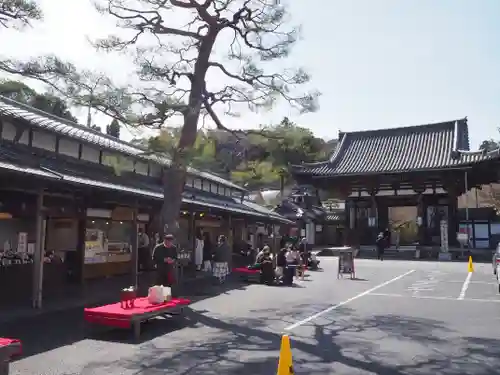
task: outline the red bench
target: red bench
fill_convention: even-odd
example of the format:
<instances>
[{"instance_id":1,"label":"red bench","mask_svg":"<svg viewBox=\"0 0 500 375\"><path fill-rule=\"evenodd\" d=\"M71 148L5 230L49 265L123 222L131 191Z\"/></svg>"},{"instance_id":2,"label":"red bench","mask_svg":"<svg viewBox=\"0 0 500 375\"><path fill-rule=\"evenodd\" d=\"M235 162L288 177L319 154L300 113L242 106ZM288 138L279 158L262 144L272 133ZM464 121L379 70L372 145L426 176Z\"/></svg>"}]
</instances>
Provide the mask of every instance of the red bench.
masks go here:
<instances>
[{"instance_id":1,"label":"red bench","mask_svg":"<svg viewBox=\"0 0 500 375\"><path fill-rule=\"evenodd\" d=\"M183 308L189 305L191 301L187 299L179 298L175 298L167 302L159 304L151 304L146 297L134 299L134 307L124 308L120 302L108 305L84 309L84 318L86 322L111 327L128 329L133 328L135 339L139 338L140 334L140 327L141 323L158 316L169 315L178 315L183 312Z\"/></svg>"},{"instance_id":2,"label":"red bench","mask_svg":"<svg viewBox=\"0 0 500 375\"><path fill-rule=\"evenodd\" d=\"M9 365L12 358L16 356L21 355L22 351L22 345L20 340L16 339L0 338L0 375L9 375Z\"/></svg>"},{"instance_id":3,"label":"red bench","mask_svg":"<svg viewBox=\"0 0 500 375\"><path fill-rule=\"evenodd\" d=\"M238 268L233 268L232 272L235 274L239 275L242 280L247 281L256 281L260 279L260 270L256 269L249 269L246 267L236 267Z\"/></svg>"}]
</instances>

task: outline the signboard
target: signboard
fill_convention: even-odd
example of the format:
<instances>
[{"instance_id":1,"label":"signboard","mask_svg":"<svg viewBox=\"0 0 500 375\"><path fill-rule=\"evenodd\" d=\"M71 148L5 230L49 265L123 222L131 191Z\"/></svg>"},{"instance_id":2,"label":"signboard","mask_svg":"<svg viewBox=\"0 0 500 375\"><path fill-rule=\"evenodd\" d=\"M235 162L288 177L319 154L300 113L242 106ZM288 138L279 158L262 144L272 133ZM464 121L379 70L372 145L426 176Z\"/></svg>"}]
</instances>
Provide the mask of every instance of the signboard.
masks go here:
<instances>
[{"instance_id":1,"label":"signboard","mask_svg":"<svg viewBox=\"0 0 500 375\"><path fill-rule=\"evenodd\" d=\"M348 274L353 278L355 277L354 256L354 250L350 248L348 249L350 250L345 250L340 252L338 260L338 277L345 275L343 274Z\"/></svg>"}]
</instances>

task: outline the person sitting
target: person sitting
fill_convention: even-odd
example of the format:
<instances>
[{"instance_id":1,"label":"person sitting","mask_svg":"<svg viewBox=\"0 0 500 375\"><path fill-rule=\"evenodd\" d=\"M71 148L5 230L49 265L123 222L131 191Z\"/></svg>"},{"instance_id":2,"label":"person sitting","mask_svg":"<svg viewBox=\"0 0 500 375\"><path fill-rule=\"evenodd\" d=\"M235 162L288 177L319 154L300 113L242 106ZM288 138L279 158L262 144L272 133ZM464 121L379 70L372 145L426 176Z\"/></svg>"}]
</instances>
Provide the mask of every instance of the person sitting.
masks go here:
<instances>
[{"instance_id":1,"label":"person sitting","mask_svg":"<svg viewBox=\"0 0 500 375\"><path fill-rule=\"evenodd\" d=\"M317 259L316 255L309 251L308 254L308 268L312 270L316 270L320 268L319 267L320 261L318 260Z\"/></svg>"}]
</instances>

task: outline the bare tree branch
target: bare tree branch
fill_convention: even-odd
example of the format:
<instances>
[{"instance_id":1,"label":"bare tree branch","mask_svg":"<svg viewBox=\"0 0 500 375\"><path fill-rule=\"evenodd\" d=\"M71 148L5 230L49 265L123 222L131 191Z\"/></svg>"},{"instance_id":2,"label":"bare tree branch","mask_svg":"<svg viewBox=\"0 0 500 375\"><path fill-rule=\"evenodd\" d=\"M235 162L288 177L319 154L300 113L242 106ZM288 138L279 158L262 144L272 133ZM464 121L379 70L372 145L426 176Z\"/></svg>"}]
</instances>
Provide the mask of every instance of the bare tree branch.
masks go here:
<instances>
[{"instance_id":1,"label":"bare tree branch","mask_svg":"<svg viewBox=\"0 0 500 375\"><path fill-rule=\"evenodd\" d=\"M182 123L177 147L172 151L171 164L164 177L164 189L168 204L163 207L163 221L170 231L174 227L178 215L190 152L195 144L199 127L209 118L218 129L230 132L238 138L245 134L268 136L266 129L252 130L233 130L224 124L219 113L236 115L241 105L253 111L269 110L281 99L302 113L316 110L319 92L302 92L311 78L303 69L275 71L276 65L267 62L288 57L290 50L298 39L299 29L290 26L286 7L275 0L98 0L97 10L115 19L121 33L96 42L96 47L109 51L119 51L131 55L136 66L136 77L125 87L116 87L111 81L68 69L61 71L60 79L51 81L61 93L78 105L89 105L129 126L157 128L168 127L171 119L178 116Z\"/></svg>"}]
</instances>

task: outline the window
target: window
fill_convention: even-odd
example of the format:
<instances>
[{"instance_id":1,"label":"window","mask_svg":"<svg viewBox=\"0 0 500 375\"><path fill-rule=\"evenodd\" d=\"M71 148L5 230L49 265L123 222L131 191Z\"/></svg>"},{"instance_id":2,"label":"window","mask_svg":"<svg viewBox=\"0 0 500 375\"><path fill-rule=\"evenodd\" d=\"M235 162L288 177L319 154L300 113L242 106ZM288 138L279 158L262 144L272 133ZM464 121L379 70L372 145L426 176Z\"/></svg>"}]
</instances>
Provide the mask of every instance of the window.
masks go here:
<instances>
[{"instance_id":1,"label":"window","mask_svg":"<svg viewBox=\"0 0 500 375\"><path fill-rule=\"evenodd\" d=\"M91 147L87 145L82 145L82 150L81 159L91 162L98 163L100 162L100 150L96 148Z\"/></svg>"},{"instance_id":2,"label":"window","mask_svg":"<svg viewBox=\"0 0 500 375\"><path fill-rule=\"evenodd\" d=\"M33 132L32 141L32 146L38 148L47 150L51 151L55 151L56 149L56 137L55 135L48 132L34 130Z\"/></svg>"},{"instance_id":3,"label":"window","mask_svg":"<svg viewBox=\"0 0 500 375\"><path fill-rule=\"evenodd\" d=\"M59 153L64 155L69 156L76 158L80 157L79 156L79 150L80 144L77 142L70 139L65 138L61 138L59 141Z\"/></svg>"},{"instance_id":4,"label":"window","mask_svg":"<svg viewBox=\"0 0 500 375\"><path fill-rule=\"evenodd\" d=\"M217 194L218 186L217 184L211 183L210 184L210 191L213 193Z\"/></svg>"},{"instance_id":5,"label":"window","mask_svg":"<svg viewBox=\"0 0 500 375\"><path fill-rule=\"evenodd\" d=\"M202 187L202 181L200 179L196 179L195 178L193 187L197 189L200 189L201 191Z\"/></svg>"},{"instance_id":6,"label":"window","mask_svg":"<svg viewBox=\"0 0 500 375\"><path fill-rule=\"evenodd\" d=\"M202 183L202 190L205 191L210 191L210 182L206 180L203 180Z\"/></svg>"},{"instance_id":7,"label":"window","mask_svg":"<svg viewBox=\"0 0 500 375\"><path fill-rule=\"evenodd\" d=\"M135 163L135 171L137 174L146 175L147 177L148 173L148 165L149 164L137 161Z\"/></svg>"},{"instance_id":8,"label":"window","mask_svg":"<svg viewBox=\"0 0 500 375\"><path fill-rule=\"evenodd\" d=\"M185 185L189 187L193 187L194 185L194 180L193 178L188 176L187 178L186 176L186 181Z\"/></svg>"},{"instance_id":9,"label":"window","mask_svg":"<svg viewBox=\"0 0 500 375\"><path fill-rule=\"evenodd\" d=\"M161 177L162 171L162 167L157 164L150 163L150 176L155 177Z\"/></svg>"},{"instance_id":10,"label":"window","mask_svg":"<svg viewBox=\"0 0 500 375\"><path fill-rule=\"evenodd\" d=\"M223 195L225 195L226 188L223 186L219 185L218 194Z\"/></svg>"}]
</instances>

